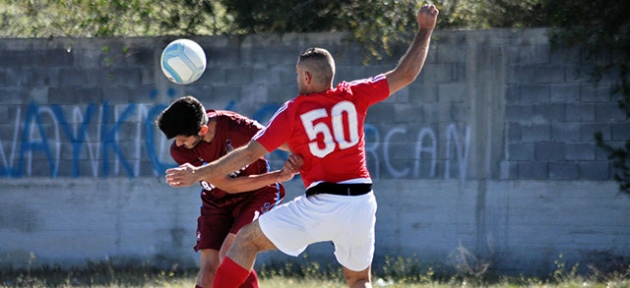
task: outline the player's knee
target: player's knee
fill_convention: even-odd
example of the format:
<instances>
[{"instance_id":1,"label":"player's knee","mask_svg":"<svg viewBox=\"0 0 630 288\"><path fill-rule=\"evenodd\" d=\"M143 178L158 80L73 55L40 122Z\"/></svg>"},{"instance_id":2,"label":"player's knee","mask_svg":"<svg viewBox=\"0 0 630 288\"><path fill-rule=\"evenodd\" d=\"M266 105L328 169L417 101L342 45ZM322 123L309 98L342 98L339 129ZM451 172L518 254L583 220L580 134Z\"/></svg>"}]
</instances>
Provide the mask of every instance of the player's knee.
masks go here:
<instances>
[{"instance_id":1,"label":"player's knee","mask_svg":"<svg viewBox=\"0 0 630 288\"><path fill-rule=\"evenodd\" d=\"M359 275L356 274L352 275L345 275L345 278L348 283L367 282L371 281L370 280L370 277L367 275Z\"/></svg>"},{"instance_id":2,"label":"player's knee","mask_svg":"<svg viewBox=\"0 0 630 288\"><path fill-rule=\"evenodd\" d=\"M368 277L352 277L350 278L346 277L346 281L349 287L353 287L351 288L358 287L372 287L371 285L370 278Z\"/></svg>"},{"instance_id":3,"label":"player's knee","mask_svg":"<svg viewBox=\"0 0 630 288\"><path fill-rule=\"evenodd\" d=\"M199 272L197 284L202 287L209 287L212 285L214 278L216 270L216 267L206 266L201 268Z\"/></svg>"},{"instance_id":4,"label":"player's knee","mask_svg":"<svg viewBox=\"0 0 630 288\"><path fill-rule=\"evenodd\" d=\"M370 280L371 271L369 266L368 268L362 271L353 271L346 268L344 270L344 275L347 283L349 287L371 287L370 285L371 279Z\"/></svg>"},{"instance_id":5,"label":"player's knee","mask_svg":"<svg viewBox=\"0 0 630 288\"><path fill-rule=\"evenodd\" d=\"M200 265L200 269L198 279L200 284L203 284L202 287L209 287L211 284L214 277L215 273L219 266L220 262L218 258L211 250L202 250L202 255Z\"/></svg>"},{"instance_id":6,"label":"player's knee","mask_svg":"<svg viewBox=\"0 0 630 288\"><path fill-rule=\"evenodd\" d=\"M201 271L202 271L204 275L214 275L216 271L217 270L219 265L214 263L207 265L203 265L205 266L201 267Z\"/></svg>"},{"instance_id":7,"label":"player's knee","mask_svg":"<svg viewBox=\"0 0 630 288\"><path fill-rule=\"evenodd\" d=\"M260 237L263 235L257 222L253 222L241 228L238 232L234 241L232 245L234 249L238 249L257 252L263 250L264 247L260 247Z\"/></svg>"}]
</instances>

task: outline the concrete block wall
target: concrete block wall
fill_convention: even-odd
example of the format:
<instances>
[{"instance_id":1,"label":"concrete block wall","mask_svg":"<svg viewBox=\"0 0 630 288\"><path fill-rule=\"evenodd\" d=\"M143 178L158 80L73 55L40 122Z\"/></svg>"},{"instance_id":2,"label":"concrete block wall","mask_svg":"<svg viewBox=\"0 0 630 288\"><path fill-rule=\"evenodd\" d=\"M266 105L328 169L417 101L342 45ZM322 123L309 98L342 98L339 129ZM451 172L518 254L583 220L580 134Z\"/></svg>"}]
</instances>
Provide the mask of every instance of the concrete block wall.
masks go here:
<instances>
[{"instance_id":1,"label":"concrete block wall","mask_svg":"<svg viewBox=\"0 0 630 288\"><path fill-rule=\"evenodd\" d=\"M506 140L504 170L501 179L564 180L603 180L610 179L612 171L605 153L596 147L594 139L595 132L599 131L603 133L605 141L620 146L628 137L628 131L615 130L615 127L628 127L628 120L611 96L614 79L610 78L605 79L596 86L589 79L586 72L579 76L579 68L572 57L576 54L565 47L554 51L550 50L544 30L539 30L528 39L529 44L518 43L514 49L508 50L508 58L515 59L506 65L507 79L506 84L505 127L507 135Z\"/></svg>"},{"instance_id":2,"label":"concrete block wall","mask_svg":"<svg viewBox=\"0 0 630 288\"><path fill-rule=\"evenodd\" d=\"M576 77L576 64L569 49L551 50L544 30L436 31L424 70L413 84L370 109L365 130L368 162L379 204L377 227L377 261L388 254L418 257L428 263L447 262L460 245L493 263L495 270L519 272L549 271L560 253L570 261L586 261L599 252L628 258L630 249L630 221L623 214L630 198L618 192L606 154L596 147L593 134L601 130L606 141L617 145L628 139L630 125L609 93L614 79L606 78L596 87L584 77ZM201 99L208 108L233 110L265 123L282 103L296 95L295 64L298 54L312 45L329 49L337 61L337 82L371 76L393 68L407 46L394 46L394 56L364 66L362 48L345 34L316 33L278 36L256 35L243 38L217 37L192 38L201 44L208 57L208 69L199 81L187 86L173 85L162 75L158 61L161 50L172 38L0 39L0 157L0 266L32 266L54 263L74 264L111 257L135 258L144 261L179 261L195 264L198 256L192 252L198 205L198 187L175 191L162 182L163 170L174 165L168 153L168 143L153 125L154 117L176 97L191 94ZM321 244L307 250L312 256L331 257L330 245ZM303 193L299 179L288 183L290 197ZM269 154L273 167L280 167L286 153ZM262 262L282 255L272 253L261 256ZM98 241L80 241L98 234ZM583 217L585 209L592 218Z\"/></svg>"}]
</instances>

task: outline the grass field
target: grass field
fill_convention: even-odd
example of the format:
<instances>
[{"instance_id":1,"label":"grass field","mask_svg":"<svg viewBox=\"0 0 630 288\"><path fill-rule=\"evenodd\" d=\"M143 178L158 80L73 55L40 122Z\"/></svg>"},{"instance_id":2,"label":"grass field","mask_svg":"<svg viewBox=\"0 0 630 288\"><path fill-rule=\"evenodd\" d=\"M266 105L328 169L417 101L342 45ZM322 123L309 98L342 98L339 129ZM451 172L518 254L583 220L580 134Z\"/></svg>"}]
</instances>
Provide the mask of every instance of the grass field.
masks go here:
<instances>
[{"instance_id":1,"label":"grass field","mask_svg":"<svg viewBox=\"0 0 630 288\"><path fill-rule=\"evenodd\" d=\"M154 275L150 273L144 273L135 275L120 275L123 277L115 277L108 281L100 281L96 280L102 275L91 275L88 280L74 277L59 278L55 276L21 276L17 278L3 279L0 287L101 287L106 288L141 287L168 287L177 288L181 287L190 288L195 286L194 278L192 274L187 277L180 275ZM619 288L630 287L630 279L619 278L602 281L592 281L579 278L569 279L559 282L555 282L532 278L528 280L506 278L498 282L490 283L473 284L465 281L458 281L415 283L395 281L388 281L381 279L373 279L373 287L409 288L472 287L511 287L515 288L522 287L558 288L583 287ZM290 278L282 276L277 276L269 278L260 278L260 288L287 288L291 287L308 288L338 288L347 287L344 282L337 280Z\"/></svg>"},{"instance_id":2,"label":"grass field","mask_svg":"<svg viewBox=\"0 0 630 288\"><path fill-rule=\"evenodd\" d=\"M560 262L555 272L545 277L506 276L494 275L485 270L481 273L469 273L464 270L456 270L451 274L439 275L430 268L422 269L408 264L414 264L406 259L397 258L392 260L383 268L375 269L372 282L374 287L404 288L481 287L496 288L500 287L521 288L571 288L575 287L620 288L630 287L630 266L626 263L619 269L605 273L594 271L584 274L578 274L576 267L566 267ZM162 270L139 266L118 267L109 263L88 263L87 267L76 269L62 269L58 267L46 267L34 271L7 269L0 270L0 287L99 287L106 288L141 287L177 287L194 288L197 268ZM315 263L303 264L283 263L279 265L264 266L257 268L261 288L287 288L291 287L308 288L335 288L347 287L343 279L341 269L328 267Z\"/></svg>"},{"instance_id":3,"label":"grass field","mask_svg":"<svg viewBox=\"0 0 630 288\"><path fill-rule=\"evenodd\" d=\"M156 287L191 288L195 286L194 275L190 274L186 277L176 275L144 273L133 275L122 275L110 281L98 281L99 275L91 275L89 279L81 279L74 277L65 277L59 278L48 276L25 276L15 279L2 279L1 287L91 287L114 288L141 287ZM528 280L507 278L495 283L472 284L465 281L459 281L416 283L388 281L379 278L373 280L373 287L408 288L486 287L491 288L495 287L530 288L573 288L584 287L615 288L630 287L630 280L621 278L604 281L591 281L580 278L569 279L559 282L546 281L532 278ZM347 287L342 281L334 280L290 278L279 276L268 278L260 278L260 288L287 288L291 287L308 288L340 288Z\"/></svg>"}]
</instances>

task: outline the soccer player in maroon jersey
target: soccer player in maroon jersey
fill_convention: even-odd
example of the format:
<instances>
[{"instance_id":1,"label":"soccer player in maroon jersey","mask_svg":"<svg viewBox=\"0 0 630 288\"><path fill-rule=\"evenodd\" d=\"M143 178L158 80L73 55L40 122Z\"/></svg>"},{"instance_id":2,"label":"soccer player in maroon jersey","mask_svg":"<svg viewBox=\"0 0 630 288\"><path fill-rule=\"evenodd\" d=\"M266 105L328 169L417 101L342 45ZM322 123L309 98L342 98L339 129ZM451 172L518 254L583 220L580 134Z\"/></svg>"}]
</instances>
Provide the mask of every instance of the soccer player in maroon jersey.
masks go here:
<instances>
[{"instance_id":1,"label":"soccer player in maroon jersey","mask_svg":"<svg viewBox=\"0 0 630 288\"><path fill-rule=\"evenodd\" d=\"M301 159L294 155L290 155L282 170L268 173L268 162L262 157L229 173L205 179L199 182L203 188L201 195L202 200L201 215L198 219L196 251L201 251L200 271L197 280L197 287L210 288L217 268L239 229L279 204L285 193L281 182L291 180L299 170ZM199 166L217 159L238 147L246 145L256 133L263 128L259 123L231 111L206 110L198 100L190 95L176 100L157 117L156 124L168 139L175 138L169 150L173 158L179 165L185 164ZM256 272L252 270L247 279L240 287L258 287Z\"/></svg>"},{"instance_id":2,"label":"soccer player in maroon jersey","mask_svg":"<svg viewBox=\"0 0 630 288\"><path fill-rule=\"evenodd\" d=\"M334 243L336 260L342 265L348 287L372 287L370 277L374 248L374 234L375 214L377 205L371 187L371 179L366 166L364 134L363 129L368 107L385 99L414 81L422 69L428 52L431 36L435 27L438 11L434 5L423 5L417 15L418 29L411 45L396 67L392 70L370 78L341 83L333 87L335 68L333 57L323 48L310 48L300 55L296 67L299 95L282 106L271 119L267 127L256 135L247 145L213 162L200 167L185 165L167 170L166 182L175 187L191 185L197 181L221 175L247 164L286 143L291 151L305 159L300 172L306 188L305 194L263 215L257 220L241 229L219 268L215 277L214 286L224 288L237 287L250 274L258 252L273 249L277 249L288 255L297 256L310 244L329 240Z\"/></svg>"}]
</instances>

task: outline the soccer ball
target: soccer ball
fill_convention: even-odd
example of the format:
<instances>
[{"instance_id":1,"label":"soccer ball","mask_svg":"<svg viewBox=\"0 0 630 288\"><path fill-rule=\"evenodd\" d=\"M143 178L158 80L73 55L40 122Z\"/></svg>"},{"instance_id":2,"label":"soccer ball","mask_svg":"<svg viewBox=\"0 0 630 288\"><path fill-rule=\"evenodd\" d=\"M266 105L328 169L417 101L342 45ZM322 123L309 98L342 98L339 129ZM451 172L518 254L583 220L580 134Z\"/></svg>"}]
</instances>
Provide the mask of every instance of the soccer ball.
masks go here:
<instances>
[{"instance_id":1,"label":"soccer ball","mask_svg":"<svg viewBox=\"0 0 630 288\"><path fill-rule=\"evenodd\" d=\"M201 46L193 40L185 39L177 39L166 46L161 55L161 68L165 76L171 81L178 84L189 84L198 80L202 75L206 68L206 56Z\"/></svg>"}]
</instances>

